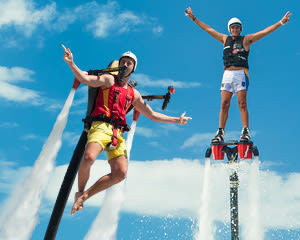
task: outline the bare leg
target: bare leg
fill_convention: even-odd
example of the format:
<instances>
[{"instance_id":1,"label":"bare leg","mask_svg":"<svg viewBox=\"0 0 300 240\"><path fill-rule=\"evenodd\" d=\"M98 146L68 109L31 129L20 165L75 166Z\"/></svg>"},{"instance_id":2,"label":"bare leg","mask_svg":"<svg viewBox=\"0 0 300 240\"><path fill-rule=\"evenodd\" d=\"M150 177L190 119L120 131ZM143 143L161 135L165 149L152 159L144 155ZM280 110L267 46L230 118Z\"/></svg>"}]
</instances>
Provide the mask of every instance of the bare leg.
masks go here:
<instances>
[{"instance_id":1,"label":"bare leg","mask_svg":"<svg viewBox=\"0 0 300 240\"><path fill-rule=\"evenodd\" d=\"M243 126L243 128L248 128L249 126L249 116L247 106L247 92L246 90L242 90L237 93L238 101L239 108L241 113L241 118Z\"/></svg>"},{"instance_id":2,"label":"bare leg","mask_svg":"<svg viewBox=\"0 0 300 240\"><path fill-rule=\"evenodd\" d=\"M92 142L87 145L82 162L81 161L80 167L78 173L78 190L79 192L83 192L90 175L90 169L97 157L103 150L100 144L95 142Z\"/></svg>"},{"instance_id":3,"label":"bare leg","mask_svg":"<svg viewBox=\"0 0 300 240\"><path fill-rule=\"evenodd\" d=\"M102 148L101 145L95 142L90 142L86 147L86 148L83 159L80 165L78 173L78 192L75 193L74 202L72 209L71 215L75 214L74 213L73 210L78 211L82 209L83 207L83 203L82 198L84 198L83 194L84 192L85 187L90 175L90 169L95 160L98 155L98 154L102 152Z\"/></svg>"},{"instance_id":4,"label":"bare leg","mask_svg":"<svg viewBox=\"0 0 300 240\"><path fill-rule=\"evenodd\" d=\"M72 216L76 211L78 211L82 209L83 202L87 200L89 198L97 193L106 189L120 182L125 179L127 171L128 166L128 162L126 157L124 156L121 156L114 158L109 161L111 169L111 173L108 174L100 178L97 182L84 192L83 193L77 200L74 204L71 213Z\"/></svg>"},{"instance_id":5,"label":"bare leg","mask_svg":"<svg viewBox=\"0 0 300 240\"><path fill-rule=\"evenodd\" d=\"M219 119L219 128L221 128L225 129L226 124L228 117L228 113L230 105L231 97L232 99L233 94L234 93L230 92L224 90L222 91L221 92L221 107Z\"/></svg>"}]
</instances>

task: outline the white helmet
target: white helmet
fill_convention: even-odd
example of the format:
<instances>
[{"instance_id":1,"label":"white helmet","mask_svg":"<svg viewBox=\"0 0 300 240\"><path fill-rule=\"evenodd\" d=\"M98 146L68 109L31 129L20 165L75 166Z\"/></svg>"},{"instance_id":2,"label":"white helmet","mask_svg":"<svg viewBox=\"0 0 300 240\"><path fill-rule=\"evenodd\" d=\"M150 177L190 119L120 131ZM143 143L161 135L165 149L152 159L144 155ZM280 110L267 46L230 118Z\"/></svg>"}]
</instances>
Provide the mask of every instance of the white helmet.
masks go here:
<instances>
[{"instance_id":1,"label":"white helmet","mask_svg":"<svg viewBox=\"0 0 300 240\"><path fill-rule=\"evenodd\" d=\"M230 33L230 27L235 26L233 25L237 25L241 27L241 31L242 29L242 22L240 21L241 20L235 17L234 17L232 18L228 21L228 30Z\"/></svg>"},{"instance_id":2,"label":"white helmet","mask_svg":"<svg viewBox=\"0 0 300 240\"><path fill-rule=\"evenodd\" d=\"M128 57L132 59L132 61L133 59L135 64L132 72L134 72L136 70L137 64L137 58L135 54L129 51L128 51L124 53L120 56L119 61L124 57Z\"/></svg>"}]
</instances>

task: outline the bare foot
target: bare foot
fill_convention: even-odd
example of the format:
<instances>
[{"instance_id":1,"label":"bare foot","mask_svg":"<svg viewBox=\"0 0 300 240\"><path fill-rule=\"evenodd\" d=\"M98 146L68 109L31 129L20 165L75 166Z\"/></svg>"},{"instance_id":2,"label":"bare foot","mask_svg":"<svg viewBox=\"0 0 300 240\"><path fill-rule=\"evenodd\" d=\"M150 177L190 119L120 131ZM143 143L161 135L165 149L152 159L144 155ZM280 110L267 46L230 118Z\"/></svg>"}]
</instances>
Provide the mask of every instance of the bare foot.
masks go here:
<instances>
[{"instance_id":1,"label":"bare foot","mask_svg":"<svg viewBox=\"0 0 300 240\"><path fill-rule=\"evenodd\" d=\"M86 199L86 195L83 194L83 192L76 192L75 194L74 203L72 207L71 214L71 216L73 216L75 212L79 211L83 209L83 203Z\"/></svg>"}]
</instances>

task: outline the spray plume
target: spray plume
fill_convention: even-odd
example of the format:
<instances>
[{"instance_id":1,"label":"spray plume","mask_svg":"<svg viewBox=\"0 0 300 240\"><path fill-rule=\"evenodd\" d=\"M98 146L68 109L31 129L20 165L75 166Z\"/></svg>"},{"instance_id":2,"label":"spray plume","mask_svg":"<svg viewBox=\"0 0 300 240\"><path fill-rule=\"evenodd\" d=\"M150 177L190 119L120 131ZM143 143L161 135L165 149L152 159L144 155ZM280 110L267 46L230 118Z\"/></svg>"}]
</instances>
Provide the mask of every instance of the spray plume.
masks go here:
<instances>
[{"instance_id":1,"label":"spray plume","mask_svg":"<svg viewBox=\"0 0 300 240\"><path fill-rule=\"evenodd\" d=\"M42 195L55 165L55 160L58 152L61 146L61 140L63 131L66 125L70 108L72 104L75 92L73 87L68 97L62 110L58 116L51 132L43 147L41 152L34 165L31 172L26 179L16 186L12 194L4 204L1 212L0 221L0 239L11 240L29 240L34 229L38 222L38 211L40 207Z\"/></svg>"}]
</instances>

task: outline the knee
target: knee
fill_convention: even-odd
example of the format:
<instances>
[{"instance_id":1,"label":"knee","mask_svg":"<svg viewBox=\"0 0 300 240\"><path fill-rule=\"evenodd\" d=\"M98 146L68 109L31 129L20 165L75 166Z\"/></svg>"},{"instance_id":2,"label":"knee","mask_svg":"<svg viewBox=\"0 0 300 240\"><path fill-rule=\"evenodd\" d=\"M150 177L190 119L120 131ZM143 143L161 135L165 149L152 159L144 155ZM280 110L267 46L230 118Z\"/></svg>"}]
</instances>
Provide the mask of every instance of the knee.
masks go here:
<instances>
[{"instance_id":1,"label":"knee","mask_svg":"<svg viewBox=\"0 0 300 240\"><path fill-rule=\"evenodd\" d=\"M96 155L90 152L85 152L84 156L83 161L85 164L92 165L95 161L97 156L94 156Z\"/></svg>"},{"instance_id":2,"label":"knee","mask_svg":"<svg viewBox=\"0 0 300 240\"><path fill-rule=\"evenodd\" d=\"M125 169L120 169L112 173L113 178L115 183L118 183L122 181L126 178L127 172Z\"/></svg>"},{"instance_id":3,"label":"knee","mask_svg":"<svg viewBox=\"0 0 300 240\"><path fill-rule=\"evenodd\" d=\"M225 100L227 101L222 101L221 106L221 110L226 111L228 111L230 105L230 101Z\"/></svg>"},{"instance_id":4,"label":"knee","mask_svg":"<svg viewBox=\"0 0 300 240\"><path fill-rule=\"evenodd\" d=\"M239 104L238 104L241 111L246 111L247 109L247 105L246 101L240 101Z\"/></svg>"}]
</instances>

